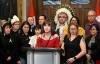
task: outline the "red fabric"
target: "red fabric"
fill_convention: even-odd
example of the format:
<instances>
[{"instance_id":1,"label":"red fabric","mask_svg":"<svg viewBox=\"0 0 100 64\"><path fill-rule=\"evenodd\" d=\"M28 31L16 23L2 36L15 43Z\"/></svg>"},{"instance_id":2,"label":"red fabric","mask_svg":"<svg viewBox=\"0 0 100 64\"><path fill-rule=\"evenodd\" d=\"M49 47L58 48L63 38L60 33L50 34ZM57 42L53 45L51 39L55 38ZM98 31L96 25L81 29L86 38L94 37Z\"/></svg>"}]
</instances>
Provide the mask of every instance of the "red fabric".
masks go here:
<instances>
[{"instance_id":1,"label":"red fabric","mask_svg":"<svg viewBox=\"0 0 100 64\"><path fill-rule=\"evenodd\" d=\"M96 14L97 16L100 15L100 0L96 0Z\"/></svg>"},{"instance_id":2,"label":"red fabric","mask_svg":"<svg viewBox=\"0 0 100 64\"><path fill-rule=\"evenodd\" d=\"M96 60L96 64L100 64L100 60Z\"/></svg>"},{"instance_id":3,"label":"red fabric","mask_svg":"<svg viewBox=\"0 0 100 64\"><path fill-rule=\"evenodd\" d=\"M44 40L44 39L40 37L37 39L37 43L36 47L39 48L43 47L44 48L59 48L60 45L59 38L57 37L53 39L48 41L49 40ZM47 43L48 43L48 44L47 45Z\"/></svg>"},{"instance_id":4,"label":"red fabric","mask_svg":"<svg viewBox=\"0 0 100 64\"><path fill-rule=\"evenodd\" d=\"M35 9L34 0L30 0L29 9L29 15L27 15L31 17L35 16Z\"/></svg>"}]
</instances>

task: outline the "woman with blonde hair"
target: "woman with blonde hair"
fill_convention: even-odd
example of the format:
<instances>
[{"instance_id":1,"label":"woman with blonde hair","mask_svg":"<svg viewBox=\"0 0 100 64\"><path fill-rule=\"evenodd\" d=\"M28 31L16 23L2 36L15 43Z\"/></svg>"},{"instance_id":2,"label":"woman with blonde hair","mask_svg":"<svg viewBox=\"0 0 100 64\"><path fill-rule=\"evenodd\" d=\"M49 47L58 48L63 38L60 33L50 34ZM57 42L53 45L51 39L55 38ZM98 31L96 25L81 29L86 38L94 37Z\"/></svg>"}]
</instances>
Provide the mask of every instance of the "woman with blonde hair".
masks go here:
<instances>
[{"instance_id":1,"label":"woman with blonde hair","mask_svg":"<svg viewBox=\"0 0 100 64\"><path fill-rule=\"evenodd\" d=\"M86 53L86 47L85 42L82 36L78 35L78 25L71 23L68 28L68 36L67 34L64 38L64 42L63 46L64 44L65 56L65 64L67 63L68 64L86 64L84 63L85 59L84 57Z\"/></svg>"}]
</instances>

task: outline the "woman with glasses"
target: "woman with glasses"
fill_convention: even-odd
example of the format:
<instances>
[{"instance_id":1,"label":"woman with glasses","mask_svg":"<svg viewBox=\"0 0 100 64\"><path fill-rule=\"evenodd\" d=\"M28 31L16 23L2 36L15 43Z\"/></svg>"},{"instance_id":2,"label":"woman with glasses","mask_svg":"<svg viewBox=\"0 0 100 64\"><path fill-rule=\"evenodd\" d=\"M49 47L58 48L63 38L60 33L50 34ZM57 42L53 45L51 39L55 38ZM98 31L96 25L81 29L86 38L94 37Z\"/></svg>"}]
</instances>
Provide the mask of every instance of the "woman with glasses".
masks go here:
<instances>
[{"instance_id":1,"label":"woman with glasses","mask_svg":"<svg viewBox=\"0 0 100 64\"><path fill-rule=\"evenodd\" d=\"M87 50L87 55L86 53L87 59L88 64L89 63L100 64L100 53L99 55L100 51L100 36L98 35L99 33L99 28L96 24L92 24L94 25L91 25L89 31L90 29L90 33L91 35L90 36L86 38ZM98 62L99 60L99 63L96 63L96 60Z\"/></svg>"},{"instance_id":2,"label":"woman with glasses","mask_svg":"<svg viewBox=\"0 0 100 64\"><path fill-rule=\"evenodd\" d=\"M85 64L85 57L84 57L86 53L86 47L85 42L82 36L78 35L78 25L71 23L68 28L68 35L66 35L64 39L64 43L65 57L65 62L64 60L65 64Z\"/></svg>"}]
</instances>

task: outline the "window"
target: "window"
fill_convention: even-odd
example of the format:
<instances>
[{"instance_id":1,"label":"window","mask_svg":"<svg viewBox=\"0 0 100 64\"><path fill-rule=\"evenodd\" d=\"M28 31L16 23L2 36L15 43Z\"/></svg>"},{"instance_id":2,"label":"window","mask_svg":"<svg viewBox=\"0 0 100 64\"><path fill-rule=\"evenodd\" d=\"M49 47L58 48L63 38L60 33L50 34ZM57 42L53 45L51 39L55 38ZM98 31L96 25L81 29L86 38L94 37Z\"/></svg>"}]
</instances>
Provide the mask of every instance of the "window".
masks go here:
<instances>
[{"instance_id":1,"label":"window","mask_svg":"<svg viewBox=\"0 0 100 64\"><path fill-rule=\"evenodd\" d=\"M43 0L43 5L57 5L61 4L61 0Z\"/></svg>"},{"instance_id":2,"label":"window","mask_svg":"<svg viewBox=\"0 0 100 64\"><path fill-rule=\"evenodd\" d=\"M90 0L71 0L71 4L86 4L90 3Z\"/></svg>"}]
</instances>

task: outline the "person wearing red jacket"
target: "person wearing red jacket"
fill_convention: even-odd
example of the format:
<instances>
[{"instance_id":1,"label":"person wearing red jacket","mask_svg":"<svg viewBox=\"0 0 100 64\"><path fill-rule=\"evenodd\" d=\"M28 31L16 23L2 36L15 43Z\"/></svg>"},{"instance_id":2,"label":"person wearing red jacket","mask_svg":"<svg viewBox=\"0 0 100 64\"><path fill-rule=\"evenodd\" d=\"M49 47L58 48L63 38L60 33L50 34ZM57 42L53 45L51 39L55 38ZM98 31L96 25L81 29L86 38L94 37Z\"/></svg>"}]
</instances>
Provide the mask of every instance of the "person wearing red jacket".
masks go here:
<instances>
[{"instance_id":1,"label":"person wearing red jacket","mask_svg":"<svg viewBox=\"0 0 100 64\"><path fill-rule=\"evenodd\" d=\"M46 22L43 24L44 32L39 38L38 36L36 47L39 48L59 48L60 46L60 42L59 38L57 34L54 34L53 30L51 29L53 29L51 23L50 22Z\"/></svg>"}]
</instances>

